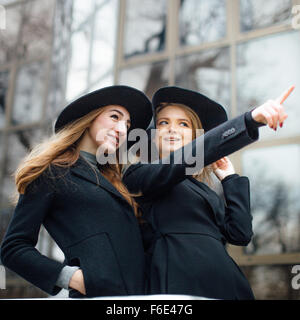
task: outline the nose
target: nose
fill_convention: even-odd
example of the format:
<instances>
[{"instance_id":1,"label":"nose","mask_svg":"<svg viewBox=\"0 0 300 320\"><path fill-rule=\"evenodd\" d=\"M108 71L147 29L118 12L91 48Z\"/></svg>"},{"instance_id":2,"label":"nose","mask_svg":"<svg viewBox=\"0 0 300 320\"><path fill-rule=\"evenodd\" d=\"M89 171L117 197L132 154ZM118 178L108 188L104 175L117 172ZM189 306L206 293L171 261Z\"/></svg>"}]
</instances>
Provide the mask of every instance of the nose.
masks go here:
<instances>
[{"instance_id":1,"label":"nose","mask_svg":"<svg viewBox=\"0 0 300 320\"><path fill-rule=\"evenodd\" d=\"M177 131L175 125L171 123L168 129L169 133L175 133Z\"/></svg>"},{"instance_id":2,"label":"nose","mask_svg":"<svg viewBox=\"0 0 300 320\"><path fill-rule=\"evenodd\" d=\"M118 123L116 125L115 129L119 134L120 135L126 135L127 133L127 126L126 121L125 121L121 120L123 121L118 121Z\"/></svg>"}]
</instances>

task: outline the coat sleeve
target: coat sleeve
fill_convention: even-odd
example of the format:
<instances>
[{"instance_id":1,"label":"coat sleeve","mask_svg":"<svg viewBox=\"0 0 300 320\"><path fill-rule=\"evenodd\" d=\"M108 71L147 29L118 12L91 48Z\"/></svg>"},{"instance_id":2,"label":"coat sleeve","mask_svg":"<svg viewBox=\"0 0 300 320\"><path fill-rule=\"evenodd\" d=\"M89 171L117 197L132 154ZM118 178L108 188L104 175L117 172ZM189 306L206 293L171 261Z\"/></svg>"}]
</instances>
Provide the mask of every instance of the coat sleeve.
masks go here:
<instances>
[{"instance_id":1,"label":"coat sleeve","mask_svg":"<svg viewBox=\"0 0 300 320\"><path fill-rule=\"evenodd\" d=\"M234 174L228 179L224 178L221 182L223 187L225 200L226 201L225 208L225 214L223 226L221 226L222 232L228 242L234 245L243 246L247 246L251 240L253 235L252 226L252 218L250 206L250 190L249 179L244 176L239 176L238 174Z\"/></svg>"},{"instance_id":2,"label":"coat sleeve","mask_svg":"<svg viewBox=\"0 0 300 320\"><path fill-rule=\"evenodd\" d=\"M27 187L25 194L20 194L18 202L1 246L1 260L4 266L10 269L28 281L41 289L51 295L57 294L61 289L55 284L64 265L41 254L35 247L37 243L40 229L42 223L51 208L51 204L54 199L54 193L48 182L40 176Z\"/></svg>"},{"instance_id":3,"label":"coat sleeve","mask_svg":"<svg viewBox=\"0 0 300 320\"><path fill-rule=\"evenodd\" d=\"M247 112L216 127L194 140L186 146L172 153L167 161L161 160L156 163L143 163L139 162L128 167L123 176L123 180L129 191L135 194L142 194L142 198L154 198L167 191L176 184L185 179L186 175L186 167L191 169L194 165L190 159L196 155L198 150L204 150L201 154L202 159L200 160L201 168L197 167L197 171L225 156L229 155L258 140L259 136L259 132L257 127L251 126L251 122L246 122L246 118ZM183 161L179 164L174 160L181 157ZM186 155L182 156L183 152Z\"/></svg>"}]
</instances>

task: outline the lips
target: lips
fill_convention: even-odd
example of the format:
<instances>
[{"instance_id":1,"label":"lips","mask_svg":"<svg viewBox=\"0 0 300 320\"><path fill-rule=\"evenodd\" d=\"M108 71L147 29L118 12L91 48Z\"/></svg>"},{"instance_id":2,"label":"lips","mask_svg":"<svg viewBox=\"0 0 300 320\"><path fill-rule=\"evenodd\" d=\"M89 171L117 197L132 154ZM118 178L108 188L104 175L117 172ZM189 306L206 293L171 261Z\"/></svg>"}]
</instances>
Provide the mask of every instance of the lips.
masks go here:
<instances>
[{"instance_id":1,"label":"lips","mask_svg":"<svg viewBox=\"0 0 300 320\"><path fill-rule=\"evenodd\" d=\"M174 142L178 142L182 140L181 139L176 137L166 137L165 136L164 141Z\"/></svg>"},{"instance_id":2,"label":"lips","mask_svg":"<svg viewBox=\"0 0 300 320\"><path fill-rule=\"evenodd\" d=\"M107 134L107 138L108 137L110 141L114 142L118 147L119 144L119 137L115 135L109 134Z\"/></svg>"}]
</instances>

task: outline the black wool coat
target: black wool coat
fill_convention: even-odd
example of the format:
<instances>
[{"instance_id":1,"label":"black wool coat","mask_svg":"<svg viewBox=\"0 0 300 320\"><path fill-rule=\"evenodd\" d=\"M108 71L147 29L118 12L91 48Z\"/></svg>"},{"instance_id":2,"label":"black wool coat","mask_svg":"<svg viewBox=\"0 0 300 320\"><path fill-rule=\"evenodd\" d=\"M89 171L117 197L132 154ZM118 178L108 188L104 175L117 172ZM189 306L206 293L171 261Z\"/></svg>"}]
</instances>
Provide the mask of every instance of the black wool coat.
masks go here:
<instances>
[{"instance_id":1,"label":"black wool coat","mask_svg":"<svg viewBox=\"0 0 300 320\"><path fill-rule=\"evenodd\" d=\"M62 289L55 285L58 277L65 264L46 257L36 250L36 246L41 225L43 224L64 254L66 264L80 266L83 272L87 297L133 295L144 294L145 286L145 269L144 253L140 229L132 208L128 203L109 181L96 169L94 170L81 155L77 162L68 169L62 169L52 165L37 179L28 186L24 195L20 195L18 203L1 246L1 260L4 265L47 293L54 295ZM82 296L78 291L72 290L74 298Z\"/></svg>"},{"instance_id":2,"label":"black wool coat","mask_svg":"<svg viewBox=\"0 0 300 320\"><path fill-rule=\"evenodd\" d=\"M246 246L252 238L252 218L250 210L250 202L249 181L247 177L241 177L237 174L227 176L222 182L226 204L220 196L205 184L184 173L188 163L172 164L173 155L169 164L158 163L146 164L138 163L130 166L125 172L123 179L128 188L132 192L142 192L142 196L136 198L143 210L143 217L145 221L142 228L145 249L147 254L147 292L151 294L183 294L220 299L254 299L253 294L248 282L240 269L227 252L225 246L227 242L236 245ZM204 167L234 152L258 139L258 128L248 128L243 114L209 131L203 136L192 142L191 153L197 144L204 144Z\"/></svg>"}]
</instances>

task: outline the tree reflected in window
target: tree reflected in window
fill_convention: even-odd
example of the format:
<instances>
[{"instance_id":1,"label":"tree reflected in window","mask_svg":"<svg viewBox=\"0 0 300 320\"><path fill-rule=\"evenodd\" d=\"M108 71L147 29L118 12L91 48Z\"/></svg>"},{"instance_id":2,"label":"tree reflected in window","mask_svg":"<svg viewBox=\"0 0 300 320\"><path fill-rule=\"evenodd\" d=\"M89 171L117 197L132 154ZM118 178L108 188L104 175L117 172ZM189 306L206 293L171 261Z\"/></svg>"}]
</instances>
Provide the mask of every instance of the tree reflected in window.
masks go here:
<instances>
[{"instance_id":1,"label":"tree reflected in window","mask_svg":"<svg viewBox=\"0 0 300 320\"><path fill-rule=\"evenodd\" d=\"M8 87L8 75L9 75L8 71L3 71L1 72L0 73L0 127L4 127L5 123L6 99L6 95Z\"/></svg>"},{"instance_id":2,"label":"tree reflected in window","mask_svg":"<svg viewBox=\"0 0 300 320\"><path fill-rule=\"evenodd\" d=\"M175 68L176 74L176 85L189 89L197 91L222 104L230 115L230 60L228 48L221 48L219 49L214 49L200 52L200 53L182 57L176 59L176 64Z\"/></svg>"},{"instance_id":3,"label":"tree reflected in window","mask_svg":"<svg viewBox=\"0 0 300 320\"><path fill-rule=\"evenodd\" d=\"M263 265L259 266L253 266L241 267L242 270L251 284L251 287L257 300L300 300L300 290L293 289L292 284L292 279L296 275L292 273L293 265Z\"/></svg>"},{"instance_id":4,"label":"tree reflected in window","mask_svg":"<svg viewBox=\"0 0 300 320\"><path fill-rule=\"evenodd\" d=\"M140 90L144 91L147 96L151 98L155 91L160 88L168 85L168 73L169 67L168 63L164 62L157 63L147 64L131 68L127 68L123 70L120 75L119 84L123 84L127 85L132 86Z\"/></svg>"},{"instance_id":5,"label":"tree reflected in window","mask_svg":"<svg viewBox=\"0 0 300 320\"><path fill-rule=\"evenodd\" d=\"M45 90L45 85L46 67L43 62L33 62L35 63L28 64L21 67L18 73L17 78L16 85L13 108L12 120L12 124L15 125L22 123L26 124L41 120L43 109L43 98Z\"/></svg>"},{"instance_id":6,"label":"tree reflected in window","mask_svg":"<svg viewBox=\"0 0 300 320\"><path fill-rule=\"evenodd\" d=\"M243 152L243 174L250 178L251 211L253 216L253 225L254 235L250 244L245 249L246 254L272 254L300 252L300 237L299 233L300 221L300 176L295 169L299 167L300 159L300 145L288 145L247 151Z\"/></svg>"},{"instance_id":7,"label":"tree reflected in window","mask_svg":"<svg viewBox=\"0 0 300 320\"><path fill-rule=\"evenodd\" d=\"M30 1L20 5L21 15L21 21L20 40L18 43L18 54L19 58L25 59L32 58L37 58L47 56L51 50L52 37L51 36L52 30L54 3L56 2L53 0L42 0L38 1Z\"/></svg>"},{"instance_id":8,"label":"tree reflected in window","mask_svg":"<svg viewBox=\"0 0 300 320\"><path fill-rule=\"evenodd\" d=\"M16 58L16 52L17 54L16 46L18 41L18 37L21 21L21 15L20 6L15 6L17 7L6 8L6 30L0 30L0 64L4 64L10 62Z\"/></svg>"},{"instance_id":9,"label":"tree reflected in window","mask_svg":"<svg viewBox=\"0 0 300 320\"><path fill-rule=\"evenodd\" d=\"M197 45L202 43L216 41L226 36L226 0L180 0L179 23L179 30L180 44L184 46L187 45Z\"/></svg>"},{"instance_id":10,"label":"tree reflected in window","mask_svg":"<svg viewBox=\"0 0 300 320\"><path fill-rule=\"evenodd\" d=\"M127 0L125 28L124 43L124 56L127 58L142 54L161 51L165 49L166 35L167 7L167 0L149 0L145 1L135 0Z\"/></svg>"},{"instance_id":11,"label":"tree reflected in window","mask_svg":"<svg viewBox=\"0 0 300 320\"><path fill-rule=\"evenodd\" d=\"M275 99L285 90L293 84L300 83L300 74L298 66L299 65L300 49L299 32L292 31L269 36L257 39L238 45L237 54L237 83L238 113L242 113L248 110L258 106L270 99ZM261 135L260 140L278 139L284 137L300 134L300 128L299 124L300 114L299 102L300 98L300 90L295 90L284 103L288 117L283 128L274 133L266 127L262 127L260 130Z\"/></svg>"},{"instance_id":12,"label":"tree reflected in window","mask_svg":"<svg viewBox=\"0 0 300 320\"><path fill-rule=\"evenodd\" d=\"M36 143L40 142L43 136L43 131L40 128L34 129L17 131L8 135L7 140L8 146L9 146L7 154L4 155L3 160L3 167L4 169L1 184L3 186L2 191L1 199L1 203L11 204L11 198L15 191L15 185L13 176L12 176L21 160L29 153Z\"/></svg>"},{"instance_id":13,"label":"tree reflected in window","mask_svg":"<svg viewBox=\"0 0 300 320\"><path fill-rule=\"evenodd\" d=\"M257 29L286 22L286 23L290 23L291 14L292 6L292 0L264 0L262 5L262 0L240 0L240 27L242 32L251 31L249 30Z\"/></svg>"},{"instance_id":14,"label":"tree reflected in window","mask_svg":"<svg viewBox=\"0 0 300 320\"><path fill-rule=\"evenodd\" d=\"M86 6L82 1L76 0L74 3L71 42L66 94L66 100L70 101L83 94L99 83L104 82L108 78L113 76L117 29L118 0L105 0L89 1Z\"/></svg>"}]
</instances>

